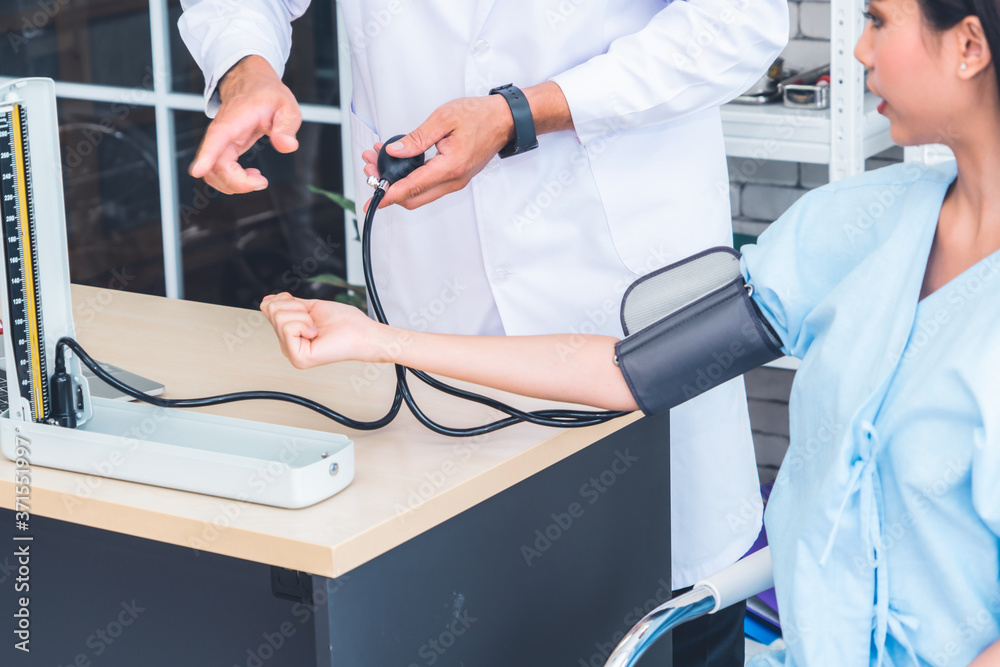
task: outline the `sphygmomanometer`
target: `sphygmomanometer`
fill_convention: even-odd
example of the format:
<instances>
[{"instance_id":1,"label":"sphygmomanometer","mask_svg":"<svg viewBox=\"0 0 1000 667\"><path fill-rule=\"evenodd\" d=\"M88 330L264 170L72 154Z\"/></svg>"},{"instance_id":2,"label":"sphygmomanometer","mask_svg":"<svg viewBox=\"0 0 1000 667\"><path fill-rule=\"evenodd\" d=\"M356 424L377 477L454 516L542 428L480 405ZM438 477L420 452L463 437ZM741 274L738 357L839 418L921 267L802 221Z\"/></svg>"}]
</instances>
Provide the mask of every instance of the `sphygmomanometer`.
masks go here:
<instances>
[{"instance_id":1,"label":"sphygmomanometer","mask_svg":"<svg viewBox=\"0 0 1000 667\"><path fill-rule=\"evenodd\" d=\"M752 289L745 283L739 268L739 254L730 248L714 248L642 277L629 288L622 301L621 318L626 337L615 345L615 359L639 407L647 414L659 414L701 393L781 356L781 343L752 300ZM420 371L396 365L397 389L387 414L374 421L354 420L308 398L280 392L248 391L194 399L167 399L144 394L108 374L75 340L66 336L57 342L55 368L49 388L52 404L49 422L73 428L76 424L78 390L64 363L68 349L99 378L130 397L161 407L178 408L210 406L235 401L261 399L288 401L309 408L347 427L362 430L379 429L394 420L404 402L417 419L429 429L448 436L476 436L522 422L561 428L591 426L621 416L624 412L551 409L526 412L485 396L454 387ZM408 372L425 383L448 394L494 408L506 416L490 423L472 428L455 428L438 424L419 408L408 385ZM424 155L401 159L388 155L385 146L401 138L402 134L385 142L377 161L379 175L365 221L362 240L364 274L372 313L381 323L387 323L376 289L371 266L371 232L376 212L389 187L423 165Z\"/></svg>"},{"instance_id":2,"label":"sphygmomanometer","mask_svg":"<svg viewBox=\"0 0 1000 667\"><path fill-rule=\"evenodd\" d=\"M0 85L0 256L5 280L0 281L0 319L4 326L1 389L7 390L7 409L0 408L0 451L19 468L39 465L287 508L305 507L334 495L350 484L355 472L354 443L343 434L257 422L173 408L199 407L250 399L284 400L309 408L353 429L370 430L389 424L405 403L422 424L450 436L476 435L521 422L558 427L588 426L617 417L621 412L578 410L522 411L490 398L455 388L429 375L396 365L396 388L390 409L375 421L356 421L306 397L270 391L249 391L195 399L168 399L147 395L112 377L76 341L68 258L55 87L50 79L30 78ZM615 360L642 411L652 414L663 411L779 355L780 342L759 313L739 270L739 255L729 248L716 248L655 272L634 283L622 303L622 324L627 336L615 346ZM481 427L461 429L439 425L421 411L407 386L410 374L440 390L499 410L502 417ZM363 239L364 271L373 315L386 322L372 276L370 257L371 232L378 207L390 186L423 164L423 156L400 160L381 152L375 193L366 217ZM141 402L127 403L91 395L84 365L106 383ZM519 131L510 151L531 150L532 135ZM507 89L512 108L523 106L523 100Z\"/></svg>"}]
</instances>

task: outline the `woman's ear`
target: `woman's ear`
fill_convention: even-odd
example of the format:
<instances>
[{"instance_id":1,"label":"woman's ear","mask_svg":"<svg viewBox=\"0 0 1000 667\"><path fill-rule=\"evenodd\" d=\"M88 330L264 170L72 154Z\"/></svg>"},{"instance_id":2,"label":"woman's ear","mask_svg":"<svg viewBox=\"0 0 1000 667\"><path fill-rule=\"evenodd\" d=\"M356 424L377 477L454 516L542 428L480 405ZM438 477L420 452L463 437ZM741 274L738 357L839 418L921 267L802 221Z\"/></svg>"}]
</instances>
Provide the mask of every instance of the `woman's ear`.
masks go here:
<instances>
[{"instance_id":1,"label":"woman's ear","mask_svg":"<svg viewBox=\"0 0 1000 667\"><path fill-rule=\"evenodd\" d=\"M978 17L970 15L965 17L953 29L958 48L958 74L961 79L967 80L988 69L992 62L991 52L981 23Z\"/></svg>"}]
</instances>

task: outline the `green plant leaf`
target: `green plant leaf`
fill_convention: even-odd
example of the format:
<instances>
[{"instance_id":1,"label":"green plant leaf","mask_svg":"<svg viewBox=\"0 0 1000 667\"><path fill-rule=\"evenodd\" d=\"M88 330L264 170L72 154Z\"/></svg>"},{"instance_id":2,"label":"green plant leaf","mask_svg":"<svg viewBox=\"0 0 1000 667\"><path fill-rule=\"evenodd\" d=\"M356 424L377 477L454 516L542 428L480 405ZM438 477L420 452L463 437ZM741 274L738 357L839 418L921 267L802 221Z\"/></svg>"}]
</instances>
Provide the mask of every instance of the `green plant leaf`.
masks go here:
<instances>
[{"instance_id":1,"label":"green plant leaf","mask_svg":"<svg viewBox=\"0 0 1000 667\"><path fill-rule=\"evenodd\" d=\"M306 279L306 282L325 284L341 288L343 290L333 296L333 300L339 302L357 307L364 311L367 311L367 295L365 286L354 285L349 283L341 277L331 273L324 273Z\"/></svg>"},{"instance_id":2,"label":"green plant leaf","mask_svg":"<svg viewBox=\"0 0 1000 667\"><path fill-rule=\"evenodd\" d=\"M351 285L344 279L334 274L328 273L318 274L306 279L309 282L313 282L332 285L342 287L354 289L358 289L357 287ZM363 287L359 289L365 289Z\"/></svg>"},{"instance_id":3,"label":"green plant leaf","mask_svg":"<svg viewBox=\"0 0 1000 667\"><path fill-rule=\"evenodd\" d=\"M312 192L326 197L342 208L356 214L356 207L354 202L343 195L325 190L308 184L307 188Z\"/></svg>"}]
</instances>

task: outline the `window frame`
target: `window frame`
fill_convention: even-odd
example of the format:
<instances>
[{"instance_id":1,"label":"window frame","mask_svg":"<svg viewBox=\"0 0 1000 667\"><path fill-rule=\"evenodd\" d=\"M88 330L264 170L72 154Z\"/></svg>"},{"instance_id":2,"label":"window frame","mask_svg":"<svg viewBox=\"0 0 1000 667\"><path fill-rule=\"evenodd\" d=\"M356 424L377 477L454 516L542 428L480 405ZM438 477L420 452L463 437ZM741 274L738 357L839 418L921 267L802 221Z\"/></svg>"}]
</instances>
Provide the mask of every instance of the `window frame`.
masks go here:
<instances>
[{"instance_id":1,"label":"window frame","mask_svg":"<svg viewBox=\"0 0 1000 667\"><path fill-rule=\"evenodd\" d=\"M55 81L56 98L150 107L154 108L159 188L165 293L168 298L184 299L183 259L180 232L180 208L175 167L177 157L173 111L204 112L204 98L199 94L174 92L171 88L172 80L170 45L171 29L167 0L149 0L153 89ZM331 125L339 125L342 150L343 191L350 198L353 193L353 167L350 152L350 124L341 107L310 104L300 104L303 121ZM351 100L351 68L348 48L340 48L349 42L339 3L335 1L337 16L336 48L340 49L338 61L340 101ZM360 243L354 239L354 214L344 210L347 274L346 279L352 283L363 282ZM0 76L0 85L12 82L16 78Z\"/></svg>"}]
</instances>

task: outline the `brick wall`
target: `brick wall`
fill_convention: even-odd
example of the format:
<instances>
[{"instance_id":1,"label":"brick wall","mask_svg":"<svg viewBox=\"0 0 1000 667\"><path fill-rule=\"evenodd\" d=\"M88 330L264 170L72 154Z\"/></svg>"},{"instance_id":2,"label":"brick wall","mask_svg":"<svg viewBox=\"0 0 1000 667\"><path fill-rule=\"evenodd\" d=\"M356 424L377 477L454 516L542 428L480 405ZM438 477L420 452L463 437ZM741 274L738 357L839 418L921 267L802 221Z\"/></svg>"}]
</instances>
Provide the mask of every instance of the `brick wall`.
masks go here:
<instances>
[{"instance_id":1,"label":"brick wall","mask_svg":"<svg viewBox=\"0 0 1000 667\"><path fill-rule=\"evenodd\" d=\"M739 158L729 158L730 190L734 231L756 237L809 189L828 183L828 167L824 165ZM762 368L745 375L759 473L762 483L773 478L788 446L788 399L794 372L780 369ZM825 1L806 0L801 2L789 2L790 22L789 43L782 55L785 60L785 67L799 70L810 69L829 62L830 48L830 3ZM902 148L895 147L866 161L866 169L879 168L902 160Z\"/></svg>"}]
</instances>

